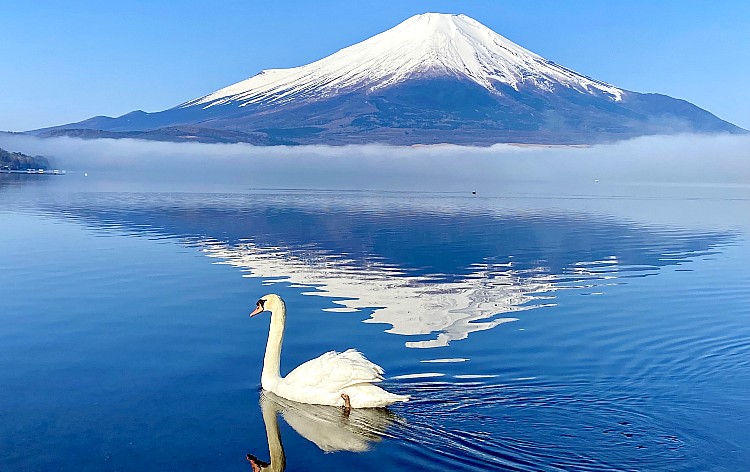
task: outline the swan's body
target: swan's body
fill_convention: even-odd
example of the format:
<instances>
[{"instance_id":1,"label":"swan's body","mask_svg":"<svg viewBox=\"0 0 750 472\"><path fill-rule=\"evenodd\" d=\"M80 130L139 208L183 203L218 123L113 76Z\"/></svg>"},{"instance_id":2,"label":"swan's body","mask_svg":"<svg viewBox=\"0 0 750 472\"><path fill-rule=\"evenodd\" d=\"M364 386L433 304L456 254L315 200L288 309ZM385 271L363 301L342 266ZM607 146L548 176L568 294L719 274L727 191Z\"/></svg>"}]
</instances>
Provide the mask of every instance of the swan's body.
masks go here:
<instances>
[{"instance_id":1,"label":"swan's body","mask_svg":"<svg viewBox=\"0 0 750 472\"><path fill-rule=\"evenodd\" d=\"M349 406L357 408L383 407L399 401L407 401L410 397L390 393L374 384L383 380L383 369L365 358L361 353L353 349L340 353L331 351L300 365L285 377L280 377L280 357L286 317L285 303L278 295L270 294L260 299L251 317L265 310L272 313L268 338L261 377L262 388L286 399L302 403L335 406Z\"/></svg>"}]
</instances>

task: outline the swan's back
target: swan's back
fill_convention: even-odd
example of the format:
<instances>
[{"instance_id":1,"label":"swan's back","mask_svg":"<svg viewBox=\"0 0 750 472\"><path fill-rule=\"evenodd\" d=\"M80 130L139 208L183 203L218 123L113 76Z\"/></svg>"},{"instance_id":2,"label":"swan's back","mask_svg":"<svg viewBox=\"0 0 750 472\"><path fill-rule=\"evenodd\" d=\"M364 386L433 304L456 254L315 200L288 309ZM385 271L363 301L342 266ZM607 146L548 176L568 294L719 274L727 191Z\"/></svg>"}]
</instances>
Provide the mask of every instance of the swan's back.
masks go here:
<instances>
[{"instance_id":1,"label":"swan's back","mask_svg":"<svg viewBox=\"0 0 750 472\"><path fill-rule=\"evenodd\" d=\"M336 406L343 405L342 393L349 395L352 408L381 407L400 401L408 401L408 396L392 394L373 384L383 381L384 369L373 363L357 350L350 349L341 353L331 351L300 365L279 381L274 390L278 395L291 400L306 403Z\"/></svg>"}]
</instances>

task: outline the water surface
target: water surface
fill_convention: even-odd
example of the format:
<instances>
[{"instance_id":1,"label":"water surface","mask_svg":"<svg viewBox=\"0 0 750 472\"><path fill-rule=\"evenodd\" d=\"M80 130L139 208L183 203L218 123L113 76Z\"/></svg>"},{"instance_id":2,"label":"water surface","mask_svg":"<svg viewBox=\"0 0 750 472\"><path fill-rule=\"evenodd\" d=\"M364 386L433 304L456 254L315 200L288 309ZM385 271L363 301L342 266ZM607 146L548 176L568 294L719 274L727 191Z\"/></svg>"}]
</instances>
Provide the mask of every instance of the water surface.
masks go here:
<instances>
[{"instance_id":1,"label":"water surface","mask_svg":"<svg viewBox=\"0 0 750 472\"><path fill-rule=\"evenodd\" d=\"M749 463L750 318L748 220L750 195L744 187L609 187L567 192L530 189L495 194L231 189L221 186L199 192L141 185L112 192L74 174L63 177L11 176L0 181L0 282L3 288L0 363L0 463L2 470L250 470L244 454L280 461L279 448L267 441L279 434L287 470L437 470L743 470ZM258 296L271 292L282 294L290 310L282 360L282 373L327 350L356 347L387 370L385 388L414 398L387 411L359 412L347 417L339 410L295 404L260 394L259 381L268 318L246 318Z\"/></svg>"}]
</instances>

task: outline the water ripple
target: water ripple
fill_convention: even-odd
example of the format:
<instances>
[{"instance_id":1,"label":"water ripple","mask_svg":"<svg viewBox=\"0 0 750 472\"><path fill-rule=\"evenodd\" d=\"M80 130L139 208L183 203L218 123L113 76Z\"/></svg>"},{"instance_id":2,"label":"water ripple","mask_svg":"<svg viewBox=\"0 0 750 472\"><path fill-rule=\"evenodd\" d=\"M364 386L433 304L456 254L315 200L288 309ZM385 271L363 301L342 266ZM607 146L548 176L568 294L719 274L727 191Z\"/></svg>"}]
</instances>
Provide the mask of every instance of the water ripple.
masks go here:
<instances>
[{"instance_id":1,"label":"water ripple","mask_svg":"<svg viewBox=\"0 0 750 472\"><path fill-rule=\"evenodd\" d=\"M417 391L416 399L408 405L408 422L394 433L416 449L439 450L444 465L460 470L477 470L496 468L524 471L539 470L540 464L547 464L544 470L664 470L675 460L683 459L684 442L666 417L652 417L644 411L644 398L615 391L580 393L586 390L577 385L557 385L538 382L511 382L503 384L490 384L478 382L464 382L456 383L432 381L409 384L407 389ZM584 452L579 448L582 443L588 444ZM534 433L544 429L544 435ZM549 438L542 442L539 437Z\"/></svg>"}]
</instances>

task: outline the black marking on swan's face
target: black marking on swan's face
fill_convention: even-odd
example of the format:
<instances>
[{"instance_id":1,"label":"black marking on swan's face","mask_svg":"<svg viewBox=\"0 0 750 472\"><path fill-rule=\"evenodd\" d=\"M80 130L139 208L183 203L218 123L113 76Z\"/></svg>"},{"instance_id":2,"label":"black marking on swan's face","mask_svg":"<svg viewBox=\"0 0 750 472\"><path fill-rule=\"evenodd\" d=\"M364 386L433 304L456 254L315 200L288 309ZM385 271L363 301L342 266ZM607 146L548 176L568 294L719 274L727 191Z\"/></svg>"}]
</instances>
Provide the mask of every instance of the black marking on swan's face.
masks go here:
<instances>
[{"instance_id":1,"label":"black marking on swan's face","mask_svg":"<svg viewBox=\"0 0 750 472\"><path fill-rule=\"evenodd\" d=\"M256 304L256 309L248 316L252 317L264 311L265 309L265 304L266 300L262 299L259 299Z\"/></svg>"}]
</instances>

